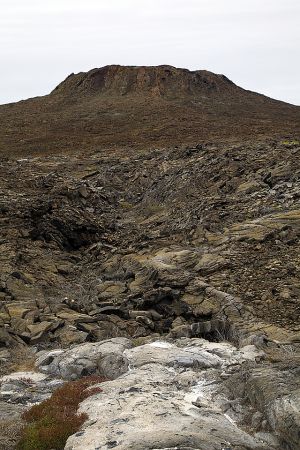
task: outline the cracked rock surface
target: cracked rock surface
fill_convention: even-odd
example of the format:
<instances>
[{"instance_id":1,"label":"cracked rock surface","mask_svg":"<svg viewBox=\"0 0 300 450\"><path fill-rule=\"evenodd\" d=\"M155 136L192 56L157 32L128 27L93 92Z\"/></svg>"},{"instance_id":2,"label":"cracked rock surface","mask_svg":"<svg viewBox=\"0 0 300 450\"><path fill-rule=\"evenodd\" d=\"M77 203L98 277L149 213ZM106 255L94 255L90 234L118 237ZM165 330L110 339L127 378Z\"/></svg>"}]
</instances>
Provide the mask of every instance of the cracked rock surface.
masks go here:
<instances>
[{"instance_id":1,"label":"cracked rock surface","mask_svg":"<svg viewBox=\"0 0 300 450\"><path fill-rule=\"evenodd\" d=\"M128 359L129 370L118 378L101 384L103 392L90 397L81 404L80 411L88 414L89 418L82 430L68 439L65 450L86 449L148 449L185 448L206 450L230 448L234 450L267 449L281 449L281 430L274 421L270 423L266 415L270 406L276 408L276 402L262 406L260 412L248 401L244 375L257 371L257 366L264 365L264 353L253 346L249 346L239 349L228 343L212 343L202 339L180 339L172 342L157 341L125 350L123 355ZM293 411L291 421L295 433L299 432L297 412ZM281 414L291 415L291 411L286 405ZM286 442L294 442L291 434ZM240 377L239 383L235 377Z\"/></svg>"},{"instance_id":2,"label":"cracked rock surface","mask_svg":"<svg viewBox=\"0 0 300 450\"><path fill-rule=\"evenodd\" d=\"M96 374L108 378L100 386L102 391L89 397L81 403L79 411L87 414L88 418L81 430L69 438L66 444L66 450L88 450L116 448L122 450L176 449L213 450L229 449L236 450L278 450L285 449L297 450L300 427L299 403L300 383L298 360L282 354L279 362L270 361L268 353L252 344L238 347L228 342L212 342L199 338L186 338L162 340L149 340L146 344L138 345L126 338L114 338L96 343L84 343L65 350L61 349L37 352L35 372L16 372L0 378L0 399L2 406L1 420L17 420L24 409L49 397L53 391L65 381L77 379L85 375Z\"/></svg>"}]
</instances>

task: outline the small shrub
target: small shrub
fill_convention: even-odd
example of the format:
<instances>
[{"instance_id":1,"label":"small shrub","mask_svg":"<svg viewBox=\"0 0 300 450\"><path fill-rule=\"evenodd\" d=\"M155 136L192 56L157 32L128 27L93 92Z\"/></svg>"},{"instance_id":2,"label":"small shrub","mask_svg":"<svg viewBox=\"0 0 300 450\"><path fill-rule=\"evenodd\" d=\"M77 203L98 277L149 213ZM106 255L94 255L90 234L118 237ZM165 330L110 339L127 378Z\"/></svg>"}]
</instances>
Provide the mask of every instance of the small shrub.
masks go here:
<instances>
[{"instance_id":1,"label":"small shrub","mask_svg":"<svg viewBox=\"0 0 300 450\"><path fill-rule=\"evenodd\" d=\"M64 449L65 444L69 436L77 432L87 418L87 414L77 414L77 410L80 403L89 396L102 391L100 389L92 386L106 380L98 376L88 376L75 381L66 383L55 391L50 398L24 412L22 417L27 423L23 429L21 438L17 446L17 450L59 450Z\"/></svg>"},{"instance_id":2,"label":"small shrub","mask_svg":"<svg viewBox=\"0 0 300 450\"><path fill-rule=\"evenodd\" d=\"M286 141L282 141L281 143L286 146L292 146L290 147L298 146L300 143L300 141L298 140L284 140Z\"/></svg>"},{"instance_id":3,"label":"small shrub","mask_svg":"<svg viewBox=\"0 0 300 450\"><path fill-rule=\"evenodd\" d=\"M32 386L34 383L34 381L29 377L22 377L18 379L20 380L19 381L23 383L24 385L28 386Z\"/></svg>"}]
</instances>

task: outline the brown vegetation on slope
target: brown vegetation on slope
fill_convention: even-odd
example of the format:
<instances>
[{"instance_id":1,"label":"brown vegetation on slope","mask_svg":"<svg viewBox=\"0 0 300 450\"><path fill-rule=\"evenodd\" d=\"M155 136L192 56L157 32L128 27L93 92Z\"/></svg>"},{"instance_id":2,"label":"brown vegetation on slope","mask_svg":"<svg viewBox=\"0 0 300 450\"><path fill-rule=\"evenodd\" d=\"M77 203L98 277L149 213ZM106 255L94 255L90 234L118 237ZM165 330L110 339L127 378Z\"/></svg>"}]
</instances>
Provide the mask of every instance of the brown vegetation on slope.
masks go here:
<instances>
[{"instance_id":1,"label":"brown vegetation on slope","mask_svg":"<svg viewBox=\"0 0 300 450\"><path fill-rule=\"evenodd\" d=\"M23 418L27 423L22 432L21 438L17 446L18 450L52 450L50 449L60 450L64 449L65 444L68 438L78 430L87 418L86 414L78 414L77 410L82 401L91 395L101 392L101 388L91 387L104 381L103 377L96 376L89 376L78 380L66 383L55 391L50 398L38 404L34 405L23 413Z\"/></svg>"},{"instance_id":2,"label":"brown vegetation on slope","mask_svg":"<svg viewBox=\"0 0 300 450\"><path fill-rule=\"evenodd\" d=\"M92 70L86 73L72 74L47 96L34 98L16 103L0 106L0 152L7 154L25 154L34 153L46 154L100 148L104 146L114 148L118 147L153 148L164 145L193 144L201 140L250 139L254 137L291 135L300 131L300 108L242 89L222 75L217 75L207 71L190 71L169 66L147 67L132 67L115 65Z\"/></svg>"}]
</instances>

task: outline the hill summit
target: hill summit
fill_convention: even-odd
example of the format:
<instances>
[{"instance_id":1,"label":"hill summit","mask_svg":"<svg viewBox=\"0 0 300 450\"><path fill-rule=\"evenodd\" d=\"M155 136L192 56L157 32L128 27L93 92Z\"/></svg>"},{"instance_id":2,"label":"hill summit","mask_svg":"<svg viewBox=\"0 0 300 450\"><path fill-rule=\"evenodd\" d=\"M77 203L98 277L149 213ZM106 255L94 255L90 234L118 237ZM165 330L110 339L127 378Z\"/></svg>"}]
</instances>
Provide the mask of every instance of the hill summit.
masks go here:
<instances>
[{"instance_id":1,"label":"hill summit","mask_svg":"<svg viewBox=\"0 0 300 450\"><path fill-rule=\"evenodd\" d=\"M72 94L80 94L84 93L93 94L97 93L115 95L126 95L131 94L160 96L173 98L185 96L195 96L209 94L226 92L239 89L236 85L223 75L218 75L204 70L190 71L186 69L180 69L169 65L153 66L129 66L111 65L100 68L94 69L86 73L72 74L67 77L62 83L57 86L53 93Z\"/></svg>"}]
</instances>

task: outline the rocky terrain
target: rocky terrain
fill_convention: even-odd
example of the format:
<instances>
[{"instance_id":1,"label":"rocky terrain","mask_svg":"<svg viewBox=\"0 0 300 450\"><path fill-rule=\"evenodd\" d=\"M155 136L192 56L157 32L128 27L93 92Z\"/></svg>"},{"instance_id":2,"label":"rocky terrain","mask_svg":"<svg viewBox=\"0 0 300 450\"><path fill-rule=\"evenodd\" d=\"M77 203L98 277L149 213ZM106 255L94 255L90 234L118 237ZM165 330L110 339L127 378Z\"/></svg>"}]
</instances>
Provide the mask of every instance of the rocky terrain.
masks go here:
<instances>
[{"instance_id":1,"label":"rocky terrain","mask_svg":"<svg viewBox=\"0 0 300 450\"><path fill-rule=\"evenodd\" d=\"M132 340L125 338L115 338L105 341L77 345L68 350L39 351L36 355L36 372L16 372L1 379L0 396L4 407L1 413L2 419L11 421L33 404L49 397L53 391L66 380L71 380L96 372L110 380L100 384L102 392L91 395L81 404L79 413L86 413L88 418L82 429L69 438L65 450L126 449L137 450L143 449L254 450L297 449L299 441L299 365L289 357L285 357L285 364L271 364L267 354L252 344L238 348L227 342L210 342L204 339L194 338L171 339L134 346ZM1 448L8 448L14 442L13 438L0 440Z\"/></svg>"},{"instance_id":2,"label":"rocky terrain","mask_svg":"<svg viewBox=\"0 0 300 450\"><path fill-rule=\"evenodd\" d=\"M143 337L151 333L212 333L232 325L237 329L262 330L276 340L276 334L285 335L285 330L297 335L299 331L299 230L300 223L299 142L263 141L251 145L201 144L195 147L156 150L156 154L140 153L106 155L102 152L80 157L30 157L2 162L3 179L1 197L2 225L1 253L2 281L1 302L2 342L12 341L32 344L58 342L62 345L117 336ZM207 330L196 331L194 323L209 323Z\"/></svg>"},{"instance_id":3,"label":"rocky terrain","mask_svg":"<svg viewBox=\"0 0 300 450\"><path fill-rule=\"evenodd\" d=\"M103 392L86 399L80 408L90 416L82 431L69 438L65 449L168 449L219 450L274 449L297 450L300 430L299 398L300 294L300 173L299 108L240 89L225 77L202 71L192 72L171 68L123 68L113 66L70 77L48 96L0 107L1 126L7 130L1 136L0 273L0 397L1 409L0 448L14 448L16 438L6 439L3 431L25 408L46 398L64 381L95 373L110 379L102 384ZM99 104L111 112L97 115ZM195 125L201 115L201 130ZM42 134L44 124L50 134ZM183 108L190 120L184 121Z\"/></svg>"}]
</instances>

